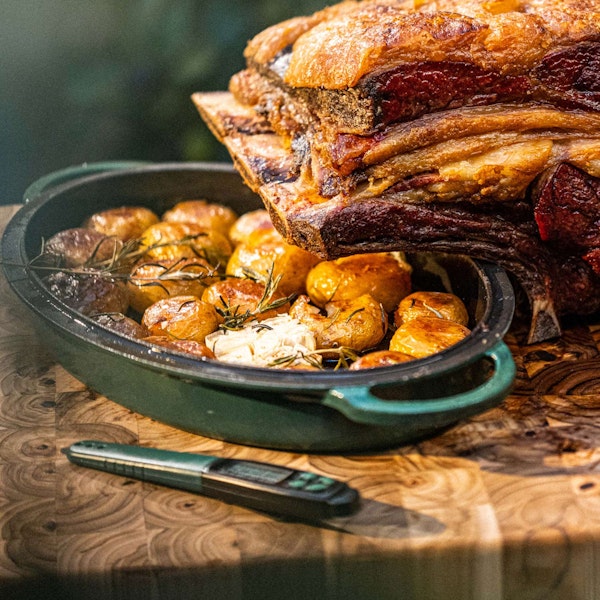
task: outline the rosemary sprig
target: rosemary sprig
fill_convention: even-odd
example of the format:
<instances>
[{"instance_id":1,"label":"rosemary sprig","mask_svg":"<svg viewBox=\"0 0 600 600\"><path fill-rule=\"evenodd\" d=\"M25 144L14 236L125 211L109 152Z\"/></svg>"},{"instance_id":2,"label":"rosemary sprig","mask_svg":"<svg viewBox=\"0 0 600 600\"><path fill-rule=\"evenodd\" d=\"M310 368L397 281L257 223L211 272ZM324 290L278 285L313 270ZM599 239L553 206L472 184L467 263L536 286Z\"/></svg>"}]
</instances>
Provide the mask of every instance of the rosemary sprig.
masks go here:
<instances>
[{"instance_id":1,"label":"rosemary sprig","mask_svg":"<svg viewBox=\"0 0 600 600\"><path fill-rule=\"evenodd\" d=\"M130 274L126 274L122 277L131 282L138 287L160 287L165 293L169 294L169 291L164 284L164 282L173 281L200 281L204 279L212 279L216 277L225 277L218 272L216 267L210 267L203 271L193 271L188 269L204 266L196 264L185 264L188 259L182 258L171 265L167 265L159 263L149 262L142 263L133 269ZM138 274L138 271L147 267L152 267L163 271L159 273L146 276Z\"/></svg>"},{"instance_id":2,"label":"rosemary sprig","mask_svg":"<svg viewBox=\"0 0 600 600\"><path fill-rule=\"evenodd\" d=\"M334 325L340 318L342 313L341 309L337 308L332 315L328 318L328 322L324 329L328 329ZM354 316L365 310L365 307L357 308L344 318L344 323L349 323Z\"/></svg>"},{"instance_id":3,"label":"rosemary sprig","mask_svg":"<svg viewBox=\"0 0 600 600\"><path fill-rule=\"evenodd\" d=\"M276 310L288 303L291 303L295 297L295 294L273 300L271 299L277 288L281 279L281 274L274 278L274 264L272 263L267 273L266 281L265 279L249 269L243 269L244 276L255 281L264 282L265 287L261 298L257 304L256 310L252 311L248 309L241 313L239 304L232 306L221 296L222 307L217 307L217 310L225 321L220 325L220 329L227 330L237 330L242 329L247 322L255 319L260 315L272 310Z\"/></svg>"},{"instance_id":4,"label":"rosemary sprig","mask_svg":"<svg viewBox=\"0 0 600 600\"><path fill-rule=\"evenodd\" d=\"M186 245L192 248L196 256L207 261L211 268L205 273L200 272L186 271L186 264L182 269L176 268L187 259L182 258L174 265L170 267L165 267L165 273L149 278L149 285L153 285L154 280L191 280L217 276L221 263L214 257L209 257L209 253L204 249L199 250L193 245L193 241L199 237L206 236L206 232L185 236L179 240L165 241L159 241L147 246L143 245L140 239L131 240L120 244L115 240L112 255L108 258L98 258L101 246L107 243L106 239L100 241L94 248L90 256L85 263L77 267L68 267L64 265L64 257L58 254L53 254L46 251L46 243L43 239L40 253L28 262L26 268L37 270L55 272L59 271L80 276L96 276L127 280L134 277L138 280L144 279L122 271L155 251L168 246ZM159 267L158 263L145 262L144 265L154 264Z\"/></svg>"},{"instance_id":5,"label":"rosemary sprig","mask_svg":"<svg viewBox=\"0 0 600 600\"><path fill-rule=\"evenodd\" d=\"M39 270L62 271L75 274L87 275L94 274L112 274L135 261L139 257L143 255L140 249L140 241L136 240L120 243L115 238L106 238L98 242L87 260L80 267L66 267L64 255L47 252L47 242L43 239L40 253L31 260L26 266L32 269ZM101 247L111 239L114 241L112 253L109 258L98 258Z\"/></svg>"},{"instance_id":6,"label":"rosemary sprig","mask_svg":"<svg viewBox=\"0 0 600 600\"><path fill-rule=\"evenodd\" d=\"M352 362L358 358L356 351L348 347L320 349L309 352L298 352L294 355L289 355L277 358L267 366L283 368L291 366L300 361L304 361L309 365L324 370L327 368L319 358L325 357L330 358L337 355L337 361L332 370L339 370L343 368L348 368Z\"/></svg>"},{"instance_id":7,"label":"rosemary sprig","mask_svg":"<svg viewBox=\"0 0 600 600\"><path fill-rule=\"evenodd\" d=\"M222 306L216 306L217 311L225 321L218 327L224 330L240 330L250 321L254 320L260 315L266 312L277 309L289 302L293 301L294 295L272 301L268 301L266 296L261 299L257 305L256 310L252 311L248 309L242 312L239 305L229 305L225 298L221 297ZM255 326L260 328L260 324Z\"/></svg>"}]
</instances>

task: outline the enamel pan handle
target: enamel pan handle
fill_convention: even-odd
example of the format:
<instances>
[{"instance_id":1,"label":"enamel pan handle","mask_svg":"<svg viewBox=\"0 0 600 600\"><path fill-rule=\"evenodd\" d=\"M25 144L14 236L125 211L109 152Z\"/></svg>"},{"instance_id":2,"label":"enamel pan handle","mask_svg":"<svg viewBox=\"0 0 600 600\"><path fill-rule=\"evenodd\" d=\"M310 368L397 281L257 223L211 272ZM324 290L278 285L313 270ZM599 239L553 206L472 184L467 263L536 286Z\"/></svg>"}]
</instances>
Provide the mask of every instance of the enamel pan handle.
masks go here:
<instances>
[{"instance_id":1,"label":"enamel pan handle","mask_svg":"<svg viewBox=\"0 0 600 600\"><path fill-rule=\"evenodd\" d=\"M102 162L84 163L80 165L68 167L48 174L38 179L26 189L23 198L24 204L29 202L47 190L51 188L74 179L97 173L114 170L132 168L146 165L150 163L140 161L110 161L106 162Z\"/></svg>"},{"instance_id":2,"label":"enamel pan handle","mask_svg":"<svg viewBox=\"0 0 600 600\"><path fill-rule=\"evenodd\" d=\"M516 374L516 367L510 351L504 342L500 342L483 355L494 363L493 375L482 384L470 390L450 396L421 400L383 400L372 394L370 388L361 386L343 387L330 390L322 401L324 405L333 408L354 422L372 426L409 425L413 423L416 428L419 424L438 425L445 425L453 421L452 416L456 416L455 421L479 413L500 403L511 390ZM444 387L444 376L436 375L441 378L440 387Z\"/></svg>"}]
</instances>

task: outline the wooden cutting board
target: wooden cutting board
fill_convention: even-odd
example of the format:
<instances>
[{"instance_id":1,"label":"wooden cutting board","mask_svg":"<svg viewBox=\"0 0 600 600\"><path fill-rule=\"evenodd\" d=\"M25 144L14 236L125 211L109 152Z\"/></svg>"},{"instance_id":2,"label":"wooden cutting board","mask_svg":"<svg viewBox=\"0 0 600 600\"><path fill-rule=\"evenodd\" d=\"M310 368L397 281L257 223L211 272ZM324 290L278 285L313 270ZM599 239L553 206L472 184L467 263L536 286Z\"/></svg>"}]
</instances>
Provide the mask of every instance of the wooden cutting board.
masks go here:
<instances>
[{"instance_id":1,"label":"wooden cutting board","mask_svg":"<svg viewBox=\"0 0 600 600\"><path fill-rule=\"evenodd\" d=\"M596 600L600 595L600 318L567 323L562 339L529 347L519 343L522 328L516 324L506 338L519 369L515 390L502 405L419 444L373 453L345 456L290 453L239 446L188 434L134 413L95 393L64 371L44 349L43 342L29 326L26 310L0 279L0 598L33 598L38 591L48 598L150 599L181 598L303 598L402 598L543 599ZM289 522L199 496L71 465L59 450L70 443L88 438L260 460L311 470L345 480L360 490L364 501L361 511L349 519L319 526ZM16 207L0 207L0 223L5 224Z\"/></svg>"}]
</instances>

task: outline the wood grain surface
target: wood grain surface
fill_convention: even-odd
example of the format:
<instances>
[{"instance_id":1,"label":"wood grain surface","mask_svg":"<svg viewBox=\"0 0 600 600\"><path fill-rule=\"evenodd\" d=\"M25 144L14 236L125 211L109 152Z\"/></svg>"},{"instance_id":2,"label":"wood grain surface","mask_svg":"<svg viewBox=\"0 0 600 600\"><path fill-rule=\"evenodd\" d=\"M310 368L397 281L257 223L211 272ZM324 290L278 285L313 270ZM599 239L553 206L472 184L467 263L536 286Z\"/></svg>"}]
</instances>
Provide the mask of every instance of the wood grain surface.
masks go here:
<instances>
[{"instance_id":1,"label":"wood grain surface","mask_svg":"<svg viewBox=\"0 0 600 600\"><path fill-rule=\"evenodd\" d=\"M170 599L174 598L239 599L244 598L431 599L598 600L600 589L600 319L568 323L562 339L533 346L520 345L521 329L517 323L506 337L518 367L517 387L502 405L423 442L382 452L350 455L310 455L249 448L184 433L134 413L97 394L69 375L45 350L42 341L28 324L27 312L1 278L0 293L0 598ZM85 438L267 461L312 470L347 481L361 492L365 503L356 515L320 526L285 521L207 498L71 465L59 449ZM15 206L0 208L0 222L6 223Z\"/></svg>"}]
</instances>

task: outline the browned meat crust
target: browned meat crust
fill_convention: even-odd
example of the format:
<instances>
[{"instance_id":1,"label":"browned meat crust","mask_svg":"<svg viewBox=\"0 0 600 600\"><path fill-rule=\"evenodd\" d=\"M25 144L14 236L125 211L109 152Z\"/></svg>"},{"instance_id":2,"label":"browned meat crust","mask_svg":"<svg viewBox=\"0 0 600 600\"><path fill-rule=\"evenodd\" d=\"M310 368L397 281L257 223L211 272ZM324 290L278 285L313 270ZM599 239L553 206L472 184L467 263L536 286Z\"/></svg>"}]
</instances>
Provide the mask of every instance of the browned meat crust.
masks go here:
<instances>
[{"instance_id":1,"label":"browned meat crust","mask_svg":"<svg viewBox=\"0 0 600 600\"><path fill-rule=\"evenodd\" d=\"M227 148L250 187L260 193L278 228L293 242L329 258L357 252L399 249L457 252L499 262L515 274L527 293L534 313L530 341L551 337L559 332L558 314L588 314L600 308L600 41L600 11L595 0L459 0L419 1L366 0L342 3L305 18L297 18L267 29L247 44L247 68L232 78L229 92L197 94L193 98L204 119Z\"/></svg>"}]
</instances>

